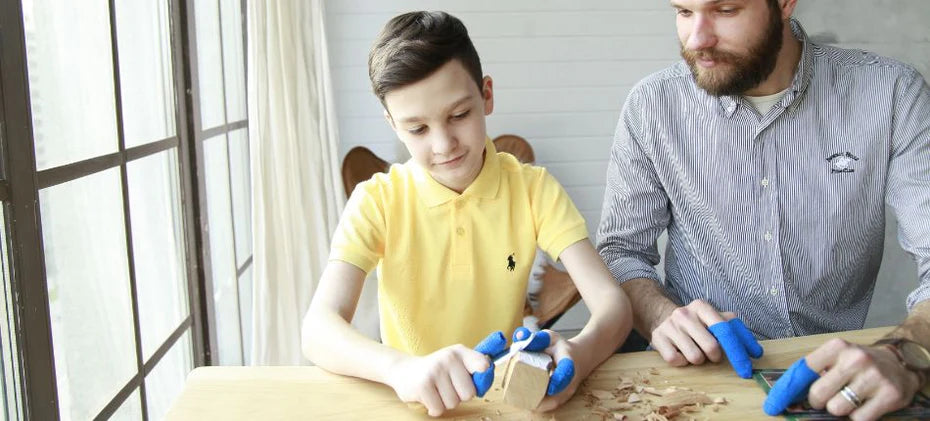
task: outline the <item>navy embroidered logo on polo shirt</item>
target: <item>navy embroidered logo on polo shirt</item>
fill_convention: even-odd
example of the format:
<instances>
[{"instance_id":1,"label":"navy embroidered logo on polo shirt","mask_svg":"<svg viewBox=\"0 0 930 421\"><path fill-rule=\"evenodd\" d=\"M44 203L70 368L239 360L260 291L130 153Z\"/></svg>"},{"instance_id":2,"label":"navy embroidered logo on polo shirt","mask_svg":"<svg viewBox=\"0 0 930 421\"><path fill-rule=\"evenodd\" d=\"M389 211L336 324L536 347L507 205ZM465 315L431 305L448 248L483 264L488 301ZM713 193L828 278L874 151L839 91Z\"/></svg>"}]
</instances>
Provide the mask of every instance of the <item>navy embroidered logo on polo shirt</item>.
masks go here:
<instances>
[{"instance_id":1,"label":"navy embroidered logo on polo shirt","mask_svg":"<svg viewBox=\"0 0 930 421\"><path fill-rule=\"evenodd\" d=\"M854 168L851 167L860 158L847 151L842 153L836 153L826 158L826 160L831 164L831 173L849 173L854 172Z\"/></svg>"},{"instance_id":2,"label":"navy embroidered logo on polo shirt","mask_svg":"<svg viewBox=\"0 0 930 421\"><path fill-rule=\"evenodd\" d=\"M507 261L508 259L508 264L507 269L511 272L515 270L515 267L516 263L514 259L514 254L512 254L508 256Z\"/></svg>"}]
</instances>

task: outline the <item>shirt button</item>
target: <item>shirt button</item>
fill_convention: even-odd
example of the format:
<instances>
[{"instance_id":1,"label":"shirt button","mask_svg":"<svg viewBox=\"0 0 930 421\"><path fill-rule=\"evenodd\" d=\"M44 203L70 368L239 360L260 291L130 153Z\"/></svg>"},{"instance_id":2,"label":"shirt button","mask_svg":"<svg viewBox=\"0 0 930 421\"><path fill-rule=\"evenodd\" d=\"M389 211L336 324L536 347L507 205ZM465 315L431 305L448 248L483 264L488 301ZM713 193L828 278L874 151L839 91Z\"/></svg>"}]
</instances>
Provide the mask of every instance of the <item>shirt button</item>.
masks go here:
<instances>
[{"instance_id":1,"label":"shirt button","mask_svg":"<svg viewBox=\"0 0 930 421\"><path fill-rule=\"evenodd\" d=\"M460 209L464 207L464 202L462 201L459 201L455 202L455 207L458 209Z\"/></svg>"},{"instance_id":2,"label":"shirt button","mask_svg":"<svg viewBox=\"0 0 930 421\"><path fill-rule=\"evenodd\" d=\"M456 230L456 233L460 236L464 235L465 233L465 232L464 228L460 227L459 226Z\"/></svg>"},{"instance_id":3,"label":"shirt button","mask_svg":"<svg viewBox=\"0 0 930 421\"><path fill-rule=\"evenodd\" d=\"M778 292L777 288L773 286L774 287L771 287L770 291L769 291L772 296L776 296L778 293Z\"/></svg>"},{"instance_id":4,"label":"shirt button","mask_svg":"<svg viewBox=\"0 0 930 421\"><path fill-rule=\"evenodd\" d=\"M772 239L772 234L770 232L766 232L764 236L764 239L767 241L771 241Z\"/></svg>"},{"instance_id":5,"label":"shirt button","mask_svg":"<svg viewBox=\"0 0 930 421\"><path fill-rule=\"evenodd\" d=\"M761 182L761 183L763 187L767 187L769 184L769 180L767 178L763 178Z\"/></svg>"}]
</instances>

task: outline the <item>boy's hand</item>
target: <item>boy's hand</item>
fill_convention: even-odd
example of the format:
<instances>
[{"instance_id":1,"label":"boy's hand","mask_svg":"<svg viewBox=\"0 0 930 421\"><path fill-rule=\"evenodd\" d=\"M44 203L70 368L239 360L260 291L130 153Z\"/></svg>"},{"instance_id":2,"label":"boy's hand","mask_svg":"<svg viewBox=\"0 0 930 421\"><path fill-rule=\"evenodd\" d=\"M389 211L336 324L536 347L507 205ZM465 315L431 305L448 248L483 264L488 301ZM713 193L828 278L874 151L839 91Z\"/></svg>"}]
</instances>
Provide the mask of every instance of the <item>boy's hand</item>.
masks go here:
<instances>
[{"instance_id":1,"label":"boy's hand","mask_svg":"<svg viewBox=\"0 0 930 421\"><path fill-rule=\"evenodd\" d=\"M484 371L490 367L490 362L486 355L461 345L452 345L421 357L409 356L395 363L391 370L389 386L393 388L400 399L405 402L420 402L425 406L430 416L440 416L444 411L456 408L461 402L468 401L477 395L471 373Z\"/></svg>"},{"instance_id":2,"label":"boy's hand","mask_svg":"<svg viewBox=\"0 0 930 421\"><path fill-rule=\"evenodd\" d=\"M535 352L544 352L550 355L556 363L556 367L551 374L546 396L540 404L536 411L548 411L554 409L572 397L580 382L580 377L574 376L575 372L574 361L571 354L571 343L552 330L544 330L536 333L534 340L526 346L525 350ZM514 333L513 338L514 342L527 339L531 333L528 329L520 327Z\"/></svg>"}]
</instances>

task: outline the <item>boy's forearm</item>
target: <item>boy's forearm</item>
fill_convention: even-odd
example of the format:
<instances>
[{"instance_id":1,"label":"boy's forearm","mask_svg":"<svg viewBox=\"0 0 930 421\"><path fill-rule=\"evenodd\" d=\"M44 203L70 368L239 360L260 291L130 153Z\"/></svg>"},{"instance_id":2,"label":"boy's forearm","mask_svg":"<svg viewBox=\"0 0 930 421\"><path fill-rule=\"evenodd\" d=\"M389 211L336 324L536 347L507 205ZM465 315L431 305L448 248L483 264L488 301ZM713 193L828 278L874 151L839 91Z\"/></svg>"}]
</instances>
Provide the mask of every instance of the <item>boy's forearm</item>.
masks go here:
<instances>
[{"instance_id":1,"label":"boy's forearm","mask_svg":"<svg viewBox=\"0 0 930 421\"><path fill-rule=\"evenodd\" d=\"M318 312L309 313L303 327L303 350L306 357L325 370L338 374L361 378L381 383L388 384L391 367L408 355L366 337L357 331L336 313Z\"/></svg>"},{"instance_id":2,"label":"boy's forearm","mask_svg":"<svg viewBox=\"0 0 930 421\"><path fill-rule=\"evenodd\" d=\"M599 303L588 304L592 314L588 322L580 333L569 340L575 356L576 370L580 376L586 377L598 366L611 356L619 347L632 330L632 312L629 300L623 292L618 290L616 294L606 294L600 298Z\"/></svg>"}]
</instances>

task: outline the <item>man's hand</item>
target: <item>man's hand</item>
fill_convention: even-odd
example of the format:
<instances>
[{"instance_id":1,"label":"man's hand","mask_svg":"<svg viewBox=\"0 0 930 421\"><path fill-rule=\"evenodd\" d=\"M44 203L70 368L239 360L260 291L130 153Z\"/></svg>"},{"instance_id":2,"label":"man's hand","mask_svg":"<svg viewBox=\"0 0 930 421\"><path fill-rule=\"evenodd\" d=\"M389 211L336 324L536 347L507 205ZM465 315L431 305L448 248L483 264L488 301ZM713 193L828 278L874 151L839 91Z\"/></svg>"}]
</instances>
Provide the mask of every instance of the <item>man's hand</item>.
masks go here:
<instances>
[{"instance_id":1,"label":"man's hand","mask_svg":"<svg viewBox=\"0 0 930 421\"><path fill-rule=\"evenodd\" d=\"M773 387L766 404L780 399L781 395L793 394L809 385L808 401L813 408L825 409L836 416L848 416L853 420L875 420L885 414L907 406L919 389L920 379L918 374L908 370L900 363L893 351L884 346L870 347L848 343L840 339L833 339L818 348L804 358L811 372L821 374L815 382L793 382L790 387ZM785 401L782 405L765 409L770 413L780 413L789 402ZM845 397L842 390L848 387ZM792 377L787 373L782 377Z\"/></svg>"},{"instance_id":2,"label":"man's hand","mask_svg":"<svg viewBox=\"0 0 930 421\"><path fill-rule=\"evenodd\" d=\"M430 416L440 416L444 411L452 409L476 396L476 392L471 373L486 371L490 366L490 361L486 355L461 345L453 345L421 357L409 356L396 362L391 368L388 385L393 388L399 398L405 402L419 402L425 406Z\"/></svg>"},{"instance_id":3,"label":"man's hand","mask_svg":"<svg viewBox=\"0 0 930 421\"><path fill-rule=\"evenodd\" d=\"M747 378L751 377L752 367L750 357L757 358L762 355L762 348L742 322L732 313L718 313L714 307L702 300L695 300L686 306L674 308L651 333L651 344L669 364L674 366L695 365L703 364L708 359L715 363L721 361L724 352L740 377Z\"/></svg>"}]
</instances>

